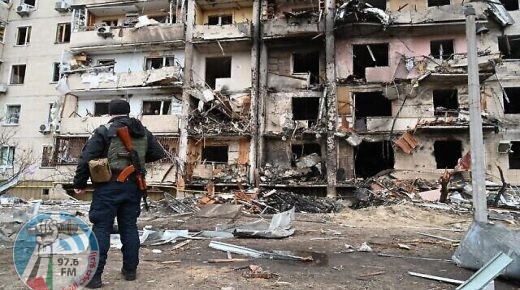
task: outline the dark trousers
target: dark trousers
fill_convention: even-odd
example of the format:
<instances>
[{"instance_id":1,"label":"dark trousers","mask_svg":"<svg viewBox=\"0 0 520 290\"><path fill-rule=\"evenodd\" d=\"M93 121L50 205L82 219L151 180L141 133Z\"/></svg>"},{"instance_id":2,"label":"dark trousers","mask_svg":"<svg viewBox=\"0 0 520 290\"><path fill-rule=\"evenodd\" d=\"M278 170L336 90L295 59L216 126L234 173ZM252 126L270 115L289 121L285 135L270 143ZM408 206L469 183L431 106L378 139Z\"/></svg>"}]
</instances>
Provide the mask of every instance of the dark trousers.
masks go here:
<instances>
[{"instance_id":1,"label":"dark trousers","mask_svg":"<svg viewBox=\"0 0 520 290\"><path fill-rule=\"evenodd\" d=\"M110 235L112 231L114 220L117 217L119 232L123 246L121 250L123 255L123 267L127 270L131 271L136 269L139 262L139 248L140 244L138 231L136 223L137 218L140 214L140 193L135 182L130 181L123 183L113 181L102 185L95 189L89 214L89 218L93 225L93 232L98 240L100 254L99 259L99 264L96 273L100 275L103 271L106 263L107 255L110 245Z\"/></svg>"}]
</instances>

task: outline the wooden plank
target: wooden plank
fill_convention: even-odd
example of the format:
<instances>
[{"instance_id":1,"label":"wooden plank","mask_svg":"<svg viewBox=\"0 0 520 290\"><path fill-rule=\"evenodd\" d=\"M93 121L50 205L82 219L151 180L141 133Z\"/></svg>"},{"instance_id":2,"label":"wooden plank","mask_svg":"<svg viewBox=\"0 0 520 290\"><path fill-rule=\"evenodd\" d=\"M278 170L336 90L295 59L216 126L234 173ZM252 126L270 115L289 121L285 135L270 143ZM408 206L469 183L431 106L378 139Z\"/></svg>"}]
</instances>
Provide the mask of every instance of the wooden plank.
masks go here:
<instances>
[{"instance_id":1,"label":"wooden plank","mask_svg":"<svg viewBox=\"0 0 520 290\"><path fill-rule=\"evenodd\" d=\"M338 107L338 115L351 115L351 98L349 88L345 87L338 86L336 91L337 95Z\"/></svg>"}]
</instances>

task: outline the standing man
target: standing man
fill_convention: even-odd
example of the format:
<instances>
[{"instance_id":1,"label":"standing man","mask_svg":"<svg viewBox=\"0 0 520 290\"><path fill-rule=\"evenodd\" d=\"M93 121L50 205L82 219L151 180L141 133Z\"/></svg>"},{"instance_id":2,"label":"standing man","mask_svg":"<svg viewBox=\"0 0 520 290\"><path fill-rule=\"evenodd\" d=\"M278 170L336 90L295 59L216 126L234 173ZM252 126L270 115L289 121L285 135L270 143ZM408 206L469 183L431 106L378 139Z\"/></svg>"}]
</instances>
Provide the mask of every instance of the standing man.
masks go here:
<instances>
[{"instance_id":1,"label":"standing man","mask_svg":"<svg viewBox=\"0 0 520 290\"><path fill-rule=\"evenodd\" d=\"M156 161L164 158L166 154L151 132L144 127L139 120L129 117L130 109L129 103L121 99L116 99L109 102L109 113L111 118L108 124L98 127L83 149L76 171L74 179L75 194L84 194L88 179L92 177L89 170L89 162L93 160L105 159L107 164L107 181L99 182L91 180L95 188L89 214L89 218L93 225L93 231L98 241L100 253L99 265L93 278L87 286L89 288L102 288L101 276L105 266L110 243L110 236L116 216L122 244L123 264L121 271L125 279L131 281L136 279L136 271L139 260L138 256L140 243L136 222L140 212L141 196L144 192L138 186L139 175L145 176L144 163ZM129 151L119 134L119 129L127 126L134 153ZM128 175L127 169L133 167L139 169ZM130 157L136 153L137 158Z\"/></svg>"}]
</instances>

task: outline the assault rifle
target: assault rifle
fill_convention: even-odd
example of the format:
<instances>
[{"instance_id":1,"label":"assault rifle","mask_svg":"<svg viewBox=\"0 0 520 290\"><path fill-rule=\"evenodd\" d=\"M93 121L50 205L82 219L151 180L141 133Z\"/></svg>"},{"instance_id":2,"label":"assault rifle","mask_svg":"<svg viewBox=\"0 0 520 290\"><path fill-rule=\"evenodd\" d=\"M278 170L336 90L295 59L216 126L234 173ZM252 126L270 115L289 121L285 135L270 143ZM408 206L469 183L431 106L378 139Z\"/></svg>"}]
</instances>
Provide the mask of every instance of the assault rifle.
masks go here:
<instances>
[{"instance_id":1,"label":"assault rifle","mask_svg":"<svg viewBox=\"0 0 520 290\"><path fill-rule=\"evenodd\" d=\"M141 165L139 157L137 151L134 150L131 139L128 127L127 126L123 127L117 128L117 135L120 139L128 153L130 159L131 165L130 165L123 169L117 178L117 182L125 182L130 175L135 172L136 182L138 187L142 194L142 197L144 204L146 210L149 211L149 207L147 201L147 185L145 180L144 171Z\"/></svg>"}]
</instances>

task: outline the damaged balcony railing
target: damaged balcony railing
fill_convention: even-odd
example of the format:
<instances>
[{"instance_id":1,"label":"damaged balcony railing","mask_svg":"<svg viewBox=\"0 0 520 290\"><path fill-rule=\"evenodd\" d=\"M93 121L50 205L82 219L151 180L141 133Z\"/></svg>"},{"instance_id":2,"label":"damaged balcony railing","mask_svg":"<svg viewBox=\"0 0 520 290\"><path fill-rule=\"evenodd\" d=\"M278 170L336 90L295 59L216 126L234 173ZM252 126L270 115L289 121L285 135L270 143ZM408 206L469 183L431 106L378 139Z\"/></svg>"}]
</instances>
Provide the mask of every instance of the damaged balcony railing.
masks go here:
<instances>
[{"instance_id":1,"label":"damaged balcony railing","mask_svg":"<svg viewBox=\"0 0 520 290\"><path fill-rule=\"evenodd\" d=\"M303 11L305 12L293 13L285 12L283 18L276 18L263 21L262 31L264 38L291 37L306 36L314 36L324 32L324 17L320 17L320 13L311 11Z\"/></svg>"},{"instance_id":2,"label":"damaged balcony railing","mask_svg":"<svg viewBox=\"0 0 520 290\"><path fill-rule=\"evenodd\" d=\"M97 89L113 90L136 87L157 86L171 86L176 85L180 87L182 80L182 68L178 65L168 66L157 69L153 69L142 71L115 73L112 66L90 67L73 70L67 73L67 84L72 92L76 92L87 91Z\"/></svg>"},{"instance_id":3,"label":"damaged balcony railing","mask_svg":"<svg viewBox=\"0 0 520 290\"><path fill-rule=\"evenodd\" d=\"M230 24L222 25L195 25L193 36L194 40L204 41L205 40L234 39L234 40L245 39L250 39L252 35L252 26L251 22L243 22L241 23Z\"/></svg>"}]
</instances>

